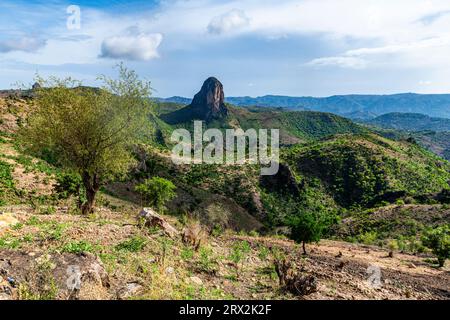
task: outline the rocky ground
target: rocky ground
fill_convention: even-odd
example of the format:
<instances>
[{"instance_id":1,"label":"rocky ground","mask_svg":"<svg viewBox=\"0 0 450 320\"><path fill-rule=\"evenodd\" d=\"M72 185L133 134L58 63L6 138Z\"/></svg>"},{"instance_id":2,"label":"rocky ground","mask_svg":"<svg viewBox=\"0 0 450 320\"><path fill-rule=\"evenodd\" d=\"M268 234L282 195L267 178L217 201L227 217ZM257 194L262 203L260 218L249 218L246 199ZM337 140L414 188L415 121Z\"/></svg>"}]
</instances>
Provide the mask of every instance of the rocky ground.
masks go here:
<instances>
[{"instance_id":1,"label":"rocky ground","mask_svg":"<svg viewBox=\"0 0 450 320\"><path fill-rule=\"evenodd\" d=\"M106 208L99 209L94 216L87 217L71 214L67 208L61 207L51 214L36 214L35 209L24 206L5 207L1 216L6 221L1 228L0 243L0 297L4 299L226 299L450 299L450 276L448 268L439 269L434 267L431 260L425 257L396 253L390 258L387 251L379 248L334 241L324 241L307 247L309 254L302 257L300 247L290 240L227 233L205 236L197 252L190 244L184 244L179 235L170 237L157 227L149 228L139 224L135 217L137 208L129 208L129 212L115 212ZM317 283L317 292L300 297L287 292L280 287L273 257L285 256L296 265L303 274L315 276ZM164 218L180 232L186 225L171 217Z\"/></svg>"}]
</instances>

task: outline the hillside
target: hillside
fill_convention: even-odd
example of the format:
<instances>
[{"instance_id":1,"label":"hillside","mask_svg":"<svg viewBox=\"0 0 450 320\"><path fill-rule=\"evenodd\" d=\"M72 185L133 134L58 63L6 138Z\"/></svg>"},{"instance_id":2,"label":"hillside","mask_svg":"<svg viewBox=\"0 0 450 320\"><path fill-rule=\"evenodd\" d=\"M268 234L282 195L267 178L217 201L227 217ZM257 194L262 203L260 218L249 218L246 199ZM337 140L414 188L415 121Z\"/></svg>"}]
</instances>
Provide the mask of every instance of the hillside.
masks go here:
<instances>
[{"instance_id":1,"label":"hillside","mask_svg":"<svg viewBox=\"0 0 450 320\"><path fill-rule=\"evenodd\" d=\"M329 112L354 119L368 119L388 113L396 112L419 113L434 117L450 118L450 95L442 94L423 94L404 93L406 94L382 95L340 95L322 98L308 97L296 97L269 95L254 98L250 97L228 97L225 102L238 106L280 107L293 110L311 110L325 112ZM173 102L189 103L190 99L177 97L162 99L162 101Z\"/></svg>"},{"instance_id":2,"label":"hillside","mask_svg":"<svg viewBox=\"0 0 450 320\"><path fill-rule=\"evenodd\" d=\"M303 177L307 180L319 182L333 197L339 205L346 207L357 206L372 206L383 201L391 201L408 196L416 196L439 192L450 187L448 183L450 179L450 164L426 151L417 145L406 142L396 142L373 135L355 136L343 135L308 145L291 148L287 153L286 160L299 177Z\"/></svg>"},{"instance_id":3,"label":"hillside","mask_svg":"<svg viewBox=\"0 0 450 320\"><path fill-rule=\"evenodd\" d=\"M443 131L450 131L450 119L440 118L434 118L423 114L409 113L389 113L364 122L365 123L383 128L387 128L399 130L414 131L434 131L438 132Z\"/></svg>"},{"instance_id":4,"label":"hillside","mask_svg":"<svg viewBox=\"0 0 450 320\"><path fill-rule=\"evenodd\" d=\"M135 165L126 176L108 183L100 191L95 211L88 216L80 215L75 196L62 196L59 185L65 169L24 150L16 133L34 102L29 99L1 99L0 177L0 254L5 264L0 263L0 270L10 278L0 277L0 298L5 299L314 299L448 299L448 267L436 270L431 252L420 244L420 236L426 227L449 224L448 209L439 201L447 201L441 190L449 188L450 168L448 163L408 141L394 141L380 137L344 118L329 113L313 112L286 112L278 110L254 110L226 105L227 115L212 120L209 124L247 128L280 128L283 140L282 159L279 173L272 177L259 177L259 166L193 165L177 166L172 163L166 142L173 127L157 116L183 109L182 105L169 103L159 104L150 118L153 130L143 132L144 141L135 150ZM153 176L166 178L176 185L176 197L167 204L167 209L160 217L174 228L170 233L158 224L147 228L136 217L142 206L142 198L134 190L136 185ZM318 210L341 222L323 237L331 239L307 246L309 254L302 257L300 246L287 238L290 233L286 223L301 212ZM277 270L283 261L291 261L291 267L314 280L317 286L314 291L304 295L293 294L282 285ZM88 281L76 293L67 291L64 276L69 264L77 264ZM385 278L382 288L372 287L367 280L367 269L375 265L381 267ZM197 247L185 241L184 233L202 230L197 236L201 241ZM404 226L413 224L420 252L409 249L414 240ZM397 241L399 248L394 257L388 259L391 241ZM389 211L398 201L413 202L415 206L398 204L400 209ZM389 223L390 217L395 217L396 224Z\"/></svg>"}]
</instances>

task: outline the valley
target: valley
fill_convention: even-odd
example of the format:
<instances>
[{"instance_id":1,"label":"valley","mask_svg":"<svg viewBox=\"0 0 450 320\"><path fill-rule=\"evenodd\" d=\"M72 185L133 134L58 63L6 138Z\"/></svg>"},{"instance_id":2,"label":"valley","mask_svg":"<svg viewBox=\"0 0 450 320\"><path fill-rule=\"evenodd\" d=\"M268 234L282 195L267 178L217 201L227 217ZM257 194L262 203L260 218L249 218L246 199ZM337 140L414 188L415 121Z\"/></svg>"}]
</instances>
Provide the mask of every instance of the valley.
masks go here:
<instances>
[{"instance_id":1,"label":"valley","mask_svg":"<svg viewBox=\"0 0 450 320\"><path fill-rule=\"evenodd\" d=\"M39 97L52 92L40 89L25 96L6 94L0 100L0 299L342 299L450 299L449 262L442 265L427 240L433 230L445 233L450 222L450 165L425 138L425 133L406 132L407 128L375 128L329 112L283 110L284 105L274 105L267 108L242 107L238 100L226 99L223 86L217 78L208 78L192 101L149 101L151 109L131 146L131 165L118 176L108 176L104 183L87 181L89 171L83 176L55 155L68 145L55 146L56 135L45 148L38 145L51 133L48 128L38 127L38 139L29 145L27 127L48 119L32 118L36 107L49 101ZM203 120L206 128L229 129L280 129L280 169L274 176L260 176L260 164L174 164L171 159L172 131L180 128L193 132L193 120ZM120 104L120 97L84 87L61 89L67 98L79 102L79 108L90 111L89 98ZM72 264L79 265L76 273L83 285L67 290L65 270ZM105 154L104 164L114 169L121 164L122 148ZM86 186L92 186L97 196L92 208L86 207ZM86 125L84 131L75 131L68 136L83 144L90 127ZM143 207L149 207L152 219L146 221L136 217ZM294 234L303 217L308 217L307 230ZM290 281L308 284L293 290ZM314 237L304 238L310 229L315 231ZM117 111L118 119L129 116ZM89 159L80 151L82 161ZM104 170L93 165L92 170Z\"/></svg>"}]
</instances>

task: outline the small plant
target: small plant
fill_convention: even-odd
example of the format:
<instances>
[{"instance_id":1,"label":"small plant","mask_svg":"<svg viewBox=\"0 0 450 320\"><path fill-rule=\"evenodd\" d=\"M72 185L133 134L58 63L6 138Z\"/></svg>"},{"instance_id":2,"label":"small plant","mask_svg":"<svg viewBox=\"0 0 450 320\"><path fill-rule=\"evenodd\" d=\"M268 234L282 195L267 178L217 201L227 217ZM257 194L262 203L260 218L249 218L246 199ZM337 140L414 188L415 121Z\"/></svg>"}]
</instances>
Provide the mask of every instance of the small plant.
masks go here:
<instances>
[{"instance_id":1,"label":"small plant","mask_svg":"<svg viewBox=\"0 0 450 320\"><path fill-rule=\"evenodd\" d=\"M130 252L137 252L142 251L145 247L147 245L148 241L145 237L136 236L126 241L122 242L115 246L116 250L122 250Z\"/></svg>"},{"instance_id":2,"label":"small plant","mask_svg":"<svg viewBox=\"0 0 450 320\"><path fill-rule=\"evenodd\" d=\"M378 237L378 235L376 231L368 231L364 233L359 235L358 237L358 241L362 243L367 245L371 245L374 244Z\"/></svg>"},{"instance_id":3,"label":"small plant","mask_svg":"<svg viewBox=\"0 0 450 320\"><path fill-rule=\"evenodd\" d=\"M70 242L64 245L61 249L62 252L64 252L76 254L80 254L86 252L92 252L94 251L94 247L91 243L84 241L80 241L76 242Z\"/></svg>"},{"instance_id":4,"label":"small plant","mask_svg":"<svg viewBox=\"0 0 450 320\"><path fill-rule=\"evenodd\" d=\"M40 208L39 213L43 215L51 215L56 213L56 208L53 206L47 206L43 208Z\"/></svg>"},{"instance_id":5,"label":"small plant","mask_svg":"<svg viewBox=\"0 0 450 320\"><path fill-rule=\"evenodd\" d=\"M439 267L443 267L445 263L445 260L450 258L450 226L448 225L437 227L438 228L428 230L423 237L422 241L425 246L431 249L433 253L437 256Z\"/></svg>"},{"instance_id":6,"label":"small plant","mask_svg":"<svg viewBox=\"0 0 450 320\"><path fill-rule=\"evenodd\" d=\"M217 224L215 226L214 224L213 230L212 228L211 235L214 237L219 237L222 233L223 235L223 229L221 225Z\"/></svg>"},{"instance_id":7,"label":"small plant","mask_svg":"<svg viewBox=\"0 0 450 320\"><path fill-rule=\"evenodd\" d=\"M194 251L191 247L185 246L181 251L180 255L181 257L184 261L188 261L192 259L194 256Z\"/></svg>"},{"instance_id":8,"label":"small plant","mask_svg":"<svg viewBox=\"0 0 450 320\"><path fill-rule=\"evenodd\" d=\"M176 196L175 190L176 188L174 184L170 181L160 177L155 177L145 180L143 183L136 186L135 190L140 193L144 202L150 206L160 211L165 211L165 204Z\"/></svg>"},{"instance_id":9,"label":"small plant","mask_svg":"<svg viewBox=\"0 0 450 320\"><path fill-rule=\"evenodd\" d=\"M262 261L267 260L268 257L270 253L270 251L266 246L260 245L259 248L258 256Z\"/></svg>"},{"instance_id":10,"label":"small plant","mask_svg":"<svg viewBox=\"0 0 450 320\"><path fill-rule=\"evenodd\" d=\"M240 264L242 268L242 265L245 260L245 259L250 252L251 248L250 244L246 241L236 242L232 247L232 250L228 258L235 264L236 276L237 278L239 275L239 270Z\"/></svg>"},{"instance_id":11,"label":"small plant","mask_svg":"<svg viewBox=\"0 0 450 320\"><path fill-rule=\"evenodd\" d=\"M199 258L197 262L198 267L200 271L211 274L214 274L217 270L217 260L213 257L214 254L212 249L208 247L201 247L199 251Z\"/></svg>"}]
</instances>

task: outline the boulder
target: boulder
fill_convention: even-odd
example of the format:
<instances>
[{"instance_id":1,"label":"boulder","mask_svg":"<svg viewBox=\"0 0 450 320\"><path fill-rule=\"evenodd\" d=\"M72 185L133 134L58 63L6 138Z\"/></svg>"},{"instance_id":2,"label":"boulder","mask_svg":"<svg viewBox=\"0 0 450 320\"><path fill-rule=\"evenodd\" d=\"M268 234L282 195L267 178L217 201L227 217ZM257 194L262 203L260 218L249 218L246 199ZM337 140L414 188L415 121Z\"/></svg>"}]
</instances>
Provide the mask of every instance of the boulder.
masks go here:
<instances>
[{"instance_id":1,"label":"boulder","mask_svg":"<svg viewBox=\"0 0 450 320\"><path fill-rule=\"evenodd\" d=\"M15 216L12 213L0 212L0 234L5 230L14 225L20 222L17 220Z\"/></svg>"},{"instance_id":2,"label":"boulder","mask_svg":"<svg viewBox=\"0 0 450 320\"><path fill-rule=\"evenodd\" d=\"M118 290L117 295L117 299L122 300L123 300L135 297L137 295L141 292L142 292L143 286L137 282L132 282L128 283L123 287Z\"/></svg>"},{"instance_id":3,"label":"boulder","mask_svg":"<svg viewBox=\"0 0 450 320\"><path fill-rule=\"evenodd\" d=\"M43 299L61 299L65 300L70 299L76 300L93 299L108 299L109 278L100 260L95 256L91 254L82 254L78 255L66 253L62 254L44 254L28 253L20 251L0 250L0 299L36 298ZM19 294L19 287L22 289Z\"/></svg>"}]
</instances>

